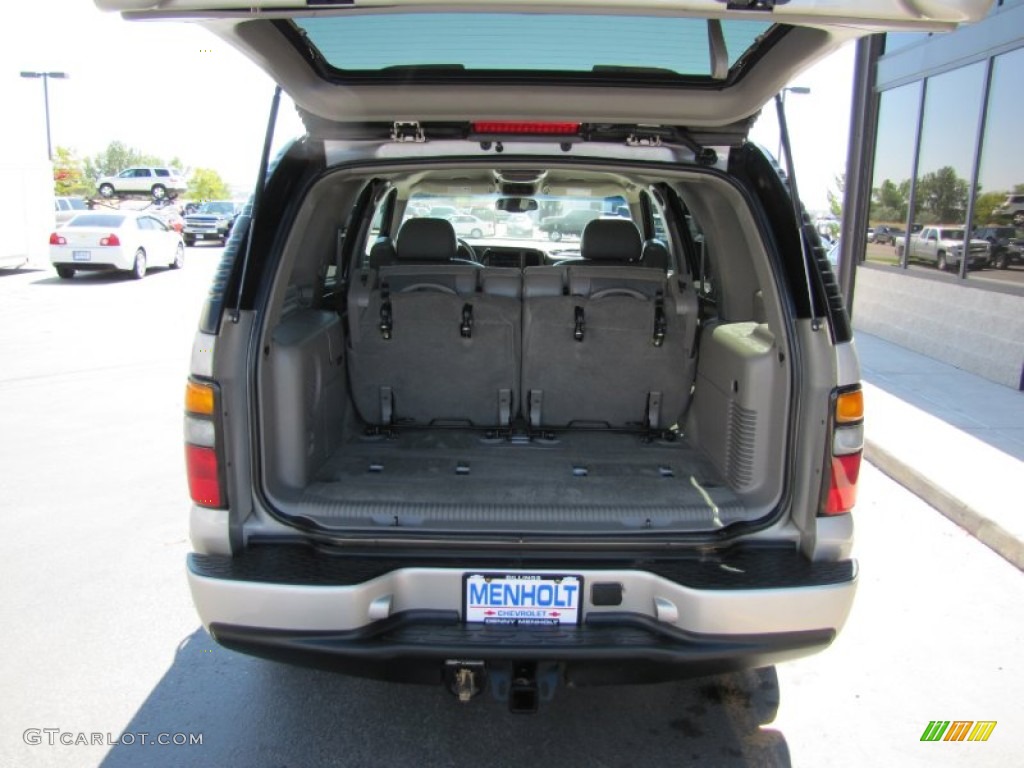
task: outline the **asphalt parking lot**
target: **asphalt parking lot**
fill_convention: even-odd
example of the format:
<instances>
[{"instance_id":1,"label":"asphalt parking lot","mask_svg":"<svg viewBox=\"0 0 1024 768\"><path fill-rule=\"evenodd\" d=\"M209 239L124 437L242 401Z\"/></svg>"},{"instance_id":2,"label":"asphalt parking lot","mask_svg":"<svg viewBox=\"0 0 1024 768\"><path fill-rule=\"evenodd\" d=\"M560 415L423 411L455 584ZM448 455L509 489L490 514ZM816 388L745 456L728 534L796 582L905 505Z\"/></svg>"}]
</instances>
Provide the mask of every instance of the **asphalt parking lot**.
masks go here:
<instances>
[{"instance_id":1,"label":"asphalt parking lot","mask_svg":"<svg viewBox=\"0 0 1024 768\"><path fill-rule=\"evenodd\" d=\"M0 488L7 540L2 566L5 652L0 658L0 685L7 694L0 716L0 765L9 766L486 766L634 766L638 765L859 766L871 760L902 766L1016 765L1024 749L1018 693L1024 686L1022 664L1024 583L1018 570L868 465L863 468L856 518L860 589L849 623L832 647L811 659L716 678L626 688L561 690L533 716L510 715L503 704L485 695L464 706L439 688L408 687L330 675L241 656L214 645L196 618L184 579L188 507L182 456L182 396L194 328L220 248L189 248L183 271L153 270L140 282L119 275L87 274L63 282L49 269L0 271L0 397ZM929 720L997 720L991 739L984 743L924 743L919 740ZM149 744L160 735L201 736L202 744Z\"/></svg>"}]
</instances>

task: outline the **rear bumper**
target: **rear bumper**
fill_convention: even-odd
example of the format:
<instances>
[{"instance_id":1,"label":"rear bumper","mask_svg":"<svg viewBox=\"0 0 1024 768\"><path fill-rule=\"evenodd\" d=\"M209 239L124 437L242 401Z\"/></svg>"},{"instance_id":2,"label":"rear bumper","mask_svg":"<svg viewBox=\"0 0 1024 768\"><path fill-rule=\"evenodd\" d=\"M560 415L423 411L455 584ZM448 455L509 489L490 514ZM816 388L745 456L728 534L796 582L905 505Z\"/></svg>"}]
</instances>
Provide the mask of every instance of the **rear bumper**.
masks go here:
<instances>
[{"instance_id":1,"label":"rear bumper","mask_svg":"<svg viewBox=\"0 0 1024 768\"><path fill-rule=\"evenodd\" d=\"M570 559L504 562L417 558L416 564L392 558L326 554L301 546L262 546L237 557L193 554L188 557L188 579L202 622L221 645L256 656L376 678L414 682L438 682L446 661L469 660L490 666L527 661L559 663L566 678L579 683L623 683L671 679L767 665L813 653L830 644L848 616L856 586L855 562L809 563L790 548L743 550L716 557L620 559ZM572 573L584 579L583 619L579 626L529 627L462 623L461 614L465 573L521 571ZM594 597L594 584L621 585L621 596L615 605Z\"/></svg>"},{"instance_id":2,"label":"rear bumper","mask_svg":"<svg viewBox=\"0 0 1024 768\"><path fill-rule=\"evenodd\" d=\"M830 629L775 634L714 636L689 633L645 616L627 613L595 613L576 628L540 627L523 628L461 623L457 612L411 610L348 632L278 630L214 623L209 628L214 638L225 647L262 658L374 679L431 684L443 683L446 662L481 663L493 673L522 663L555 664L565 682L577 685L621 684L666 681L766 666L813 653L829 645L837 633Z\"/></svg>"},{"instance_id":3,"label":"rear bumper","mask_svg":"<svg viewBox=\"0 0 1024 768\"><path fill-rule=\"evenodd\" d=\"M123 247L115 246L110 246L99 248L82 248L81 250L89 252L90 256L89 261L78 261L74 260L71 248L63 248L56 251L51 249L50 261L53 266L65 266L84 271L132 270L134 265L134 252L129 253Z\"/></svg>"}]
</instances>

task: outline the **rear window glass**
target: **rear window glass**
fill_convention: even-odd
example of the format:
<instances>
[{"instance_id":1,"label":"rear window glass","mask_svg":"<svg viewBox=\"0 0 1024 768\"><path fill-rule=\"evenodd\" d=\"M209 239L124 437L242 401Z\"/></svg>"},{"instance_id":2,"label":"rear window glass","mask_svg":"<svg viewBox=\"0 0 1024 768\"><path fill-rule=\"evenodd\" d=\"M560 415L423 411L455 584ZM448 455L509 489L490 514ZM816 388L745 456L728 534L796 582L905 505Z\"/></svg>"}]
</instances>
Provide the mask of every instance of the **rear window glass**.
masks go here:
<instances>
[{"instance_id":1,"label":"rear window glass","mask_svg":"<svg viewBox=\"0 0 1024 768\"><path fill-rule=\"evenodd\" d=\"M332 68L345 71L383 71L397 67L431 67L456 71L467 70L602 73L664 74L708 77L711 73L708 23L705 19L553 14L453 13L412 14L400 14L299 18L294 23ZM722 21L730 69L773 26L769 21Z\"/></svg>"},{"instance_id":2,"label":"rear window glass","mask_svg":"<svg viewBox=\"0 0 1024 768\"><path fill-rule=\"evenodd\" d=\"M125 219L124 215L93 213L89 214L81 214L74 217L67 225L71 227L94 227L117 228L123 225Z\"/></svg>"},{"instance_id":3,"label":"rear window glass","mask_svg":"<svg viewBox=\"0 0 1024 768\"><path fill-rule=\"evenodd\" d=\"M200 213L219 214L232 214L235 208L234 204L229 202L208 202L202 204L198 211Z\"/></svg>"}]
</instances>

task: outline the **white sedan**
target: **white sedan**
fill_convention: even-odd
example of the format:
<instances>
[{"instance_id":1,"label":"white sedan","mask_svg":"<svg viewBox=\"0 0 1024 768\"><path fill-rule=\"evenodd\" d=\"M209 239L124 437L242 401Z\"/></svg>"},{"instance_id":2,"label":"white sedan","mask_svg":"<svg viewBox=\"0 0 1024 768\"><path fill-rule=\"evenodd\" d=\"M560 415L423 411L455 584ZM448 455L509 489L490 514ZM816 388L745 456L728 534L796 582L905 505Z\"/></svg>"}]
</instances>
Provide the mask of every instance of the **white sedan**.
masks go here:
<instances>
[{"instance_id":1,"label":"white sedan","mask_svg":"<svg viewBox=\"0 0 1024 768\"><path fill-rule=\"evenodd\" d=\"M96 271L119 270L130 272L135 279L142 279L150 266L168 266L175 269L182 267L184 262L184 244L180 234L172 230L160 218L143 212L125 211L98 212L94 211L77 215L50 235L50 259L60 278L71 279L77 271Z\"/></svg>"},{"instance_id":2,"label":"white sedan","mask_svg":"<svg viewBox=\"0 0 1024 768\"><path fill-rule=\"evenodd\" d=\"M475 216L469 215L452 215L447 218L453 225L458 237L465 237L478 238L483 237L485 233L492 235L494 234L494 225Z\"/></svg>"}]
</instances>

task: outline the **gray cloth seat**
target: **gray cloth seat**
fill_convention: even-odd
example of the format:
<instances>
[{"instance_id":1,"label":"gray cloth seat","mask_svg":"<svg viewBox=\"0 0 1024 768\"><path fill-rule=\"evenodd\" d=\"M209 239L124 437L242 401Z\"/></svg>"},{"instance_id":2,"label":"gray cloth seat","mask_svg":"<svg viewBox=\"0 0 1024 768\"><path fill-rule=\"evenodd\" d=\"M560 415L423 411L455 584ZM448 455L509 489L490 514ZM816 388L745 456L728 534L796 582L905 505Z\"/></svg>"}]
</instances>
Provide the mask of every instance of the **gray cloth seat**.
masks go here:
<instances>
[{"instance_id":1,"label":"gray cloth seat","mask_svg":"<svg viewBox=\"0 0 1024 768\"><path fill-rule=\"evenodd\" d=\"M597 427L666 429L677 423L689 402L696 362L693 352L696 334L696 296L676 280L668 280L663 269L639 266L642 239L631 221L596 220L587 226L581 248L582 260L560 268L541 268L524 273L522 388L525 414L533 427Z\"/></svg>"},{"instance_id":2,"label":"gray cloth seat","mask_svg":"<svg viewBox=\"0 0 1024 768\"><path fill-rule=\"evenodd\" d=\"M447 220L420 218L408 220L397 234L394 263L372 270L368 278L369 290L350 302L350 331L349 376L353 399L360 416L371 425L458 425L485 427L507 426L518 407L521 309L521 278L518 270L491 270L451 261L457 253L455 230Z\"/></svg>"}]
</instances>

